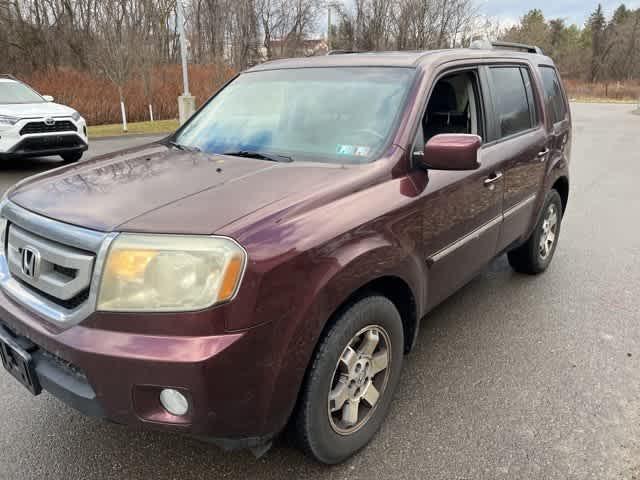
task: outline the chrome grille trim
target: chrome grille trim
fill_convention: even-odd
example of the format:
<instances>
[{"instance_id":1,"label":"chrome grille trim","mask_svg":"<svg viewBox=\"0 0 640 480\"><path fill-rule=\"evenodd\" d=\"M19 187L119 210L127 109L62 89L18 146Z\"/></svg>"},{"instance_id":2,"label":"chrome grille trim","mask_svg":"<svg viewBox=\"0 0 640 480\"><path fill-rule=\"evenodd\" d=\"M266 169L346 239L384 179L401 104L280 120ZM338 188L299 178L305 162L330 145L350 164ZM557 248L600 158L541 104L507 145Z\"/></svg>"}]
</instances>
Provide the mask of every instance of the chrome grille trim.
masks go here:
<instances>
[{"instance_id":1,"label":"chrome grille trim","mask_svg":"<svg viewBox=\"0 0 640 480\"><path fill-rule=\"evenodd\" d=\"M58 243L95 253L98 253L104 240L108 234L60 222L38 215L11 202L7 202L2 208L0 214L11 223L17 225L25 230L35 234L52 240Z\"/></svg>"},{"instance_id":2,"label":"chrome grille trim","mask_svg":"<svg viewBox=\"0 0 640 480\"><path fill-rule=\"evenodd\" d=\"M15 301L47 320L65 329L81 322L96 310L98 292L100 284L102 271L109 248L118 233L106 233L82 228L60 222L34 214L11 202L7 202L0 206L0 214L12 224L22 229L58 243L94 253L95 255L88 296L87 300L74 308L68 309L50 300L12 276L6 256L6 246L0 254L0 289Z\"/></svg>"},{"instance_id":3,"label":"chrome grille trim","mask_svg":"<svg viewBox=\"0 0 640 480\"><path fill-rule=\"evenodd\" d=\"M89 288L94 264L94 255L89 253L48 240L24 230L15 224L10 224L9 229L6 252L9 270L11 274L31 286L51 296L64 301L70 300ZM22 252L26 249L35 248L39 255L38 261L39 265L38 271L31 276L26 275L22 268L23 257ZM55 267L64 267L74 270L75 276L66 278L57 271Z\"/></svg>"}]
</instances>

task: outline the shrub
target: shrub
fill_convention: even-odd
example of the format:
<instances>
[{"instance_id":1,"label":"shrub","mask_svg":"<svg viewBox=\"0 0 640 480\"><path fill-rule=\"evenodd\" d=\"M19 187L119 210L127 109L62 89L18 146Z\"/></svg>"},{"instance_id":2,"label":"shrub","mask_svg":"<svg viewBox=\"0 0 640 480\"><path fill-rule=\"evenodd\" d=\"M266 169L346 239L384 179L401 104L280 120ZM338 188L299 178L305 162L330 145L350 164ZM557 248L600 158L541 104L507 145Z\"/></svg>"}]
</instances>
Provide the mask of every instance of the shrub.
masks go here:
<instances>
[{"instance_id":1,"label":"shrub","mask_svg":"<svg viewBox=\"0 0 640 480\"><path fill-rule=\"evenodd\" d=\"M70 106L82 114L90 125L117 123L121 121L119 98L116 86L106 79L88 72L67 68L60 68L35 73L29 77L20 78L41 93L54 96L57 102ZM149 120L148 104L152 103L155 120L177 118L177 98L182 92L182 71L180 65L164 65L153 68L151 75L151 101L146 97L143 78L139 76L132 78L124 88L125 103L127 110L127 119L132 122ZM189 65L189 80L191 94L195 96L197 104L201 104L235 74L227 65Z\"/></svg>"},{"instance_id":2,"label":"shrub","mask_svg":"<svg viewBox=\"0 0 640 480\"><path fill-rule=\"evenodd\" d=\"M601 83L590 83L569 79L565 79L564 81L568 96L572 99L594 99L627 100L631 101L640 99L640 84L636 81Z\"/></svg>"}]
</instances>

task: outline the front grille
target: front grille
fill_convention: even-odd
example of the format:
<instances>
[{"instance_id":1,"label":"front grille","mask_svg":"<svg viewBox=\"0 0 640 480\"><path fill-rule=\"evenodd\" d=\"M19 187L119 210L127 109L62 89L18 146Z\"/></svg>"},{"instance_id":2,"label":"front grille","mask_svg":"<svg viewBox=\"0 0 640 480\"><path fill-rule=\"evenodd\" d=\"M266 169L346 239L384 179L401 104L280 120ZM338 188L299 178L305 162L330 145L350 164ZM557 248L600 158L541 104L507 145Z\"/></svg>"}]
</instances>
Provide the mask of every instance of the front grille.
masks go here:
<instances>
[{"instance_id":1,"label":"front grille","mask_svg":"<svg viewBox=\"0 0 640 480\"><path fill-rule=\"evenodd\" d=\"M20 131L20 135L45 133L66 132L77 132L77 127L70 121L64 120L62 121L55 121L52 125L47 125L44 121L27 123Z\"/></svg>"},{"instance_id":2,"label":"front grille","mask_svg":"<svg viewBox=\"0 0 640 480\"><path fill-rule=\"evenodd\" d=\"M96 271L101 271L110 245L117 234L100 232L76 226L38 215L6 200L0 209L0 216L7 221L4 250L0 252L0 290L14 301L54 324L66 328L79 324L96 310L97 298L97 286L93 280L97 277Z\"/></svg>"},{"instance_id":3,"label":"front grille","mask_svg":"<svg viewBox=\"0 0 640 480\"><path fill-rule=\"evenodd\" d=\"M10 271L12 276L25 286L33 290L49 300L67 309L75 308L87 300L94 266L95 255L36 235L10 223L7 244L7 258Z\"/></svg>"}]
</instances>

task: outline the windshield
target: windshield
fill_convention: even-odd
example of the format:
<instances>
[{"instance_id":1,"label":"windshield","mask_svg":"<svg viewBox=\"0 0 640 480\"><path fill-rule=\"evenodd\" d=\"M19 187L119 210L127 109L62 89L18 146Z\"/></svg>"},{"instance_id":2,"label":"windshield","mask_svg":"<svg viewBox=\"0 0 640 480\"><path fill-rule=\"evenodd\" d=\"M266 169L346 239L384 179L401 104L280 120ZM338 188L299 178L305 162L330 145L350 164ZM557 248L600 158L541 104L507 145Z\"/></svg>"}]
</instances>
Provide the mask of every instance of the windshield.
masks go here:
<instances>
[{"instance_id":1,"label":"windshield","mask_svg":"<svg viewBox=\"0 0 640 480\"><path fill-rule=\"evenodd\" d=\"M36 103L40 103L44 102L44 99L34 91L28 87L18 82L10 81L0 81L0 104Z\"/></svg>"},{"instance_id":2,"label":"windshield","mask_svg":"<svg viewBox=\"0 0 640 480\"><path fill-rule=\"evenodd\" d=\"M295 160L348 163L364 163L374 160L386 142L408 91L414 74L414 69L398 68L310 68L252 72L241 75L208 103L175 138L175 143L188 148L194 148L210 153L264 152L285 156Z\"/></svg>"}]
</instances>

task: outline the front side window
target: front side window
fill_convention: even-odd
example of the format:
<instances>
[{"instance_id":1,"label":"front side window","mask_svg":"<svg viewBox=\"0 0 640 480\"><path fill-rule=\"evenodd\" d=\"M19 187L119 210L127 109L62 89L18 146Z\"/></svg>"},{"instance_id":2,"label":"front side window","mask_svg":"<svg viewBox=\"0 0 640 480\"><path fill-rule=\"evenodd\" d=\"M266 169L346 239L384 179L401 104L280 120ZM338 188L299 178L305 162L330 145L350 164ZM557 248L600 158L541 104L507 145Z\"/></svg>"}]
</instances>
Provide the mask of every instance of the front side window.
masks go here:
<instances>
[{"instance_id":1,"label":"front side window","mask_svg":"<svg viewBox=\"0 0 640 480\"><path fill-rule=\"evenodd\" d=\"M567 111L559 80L555 69L551 67L540 67L543 82L545 99L549 113L554 124L563 121L566 117Z\"/></svg>"},{"instance_id":2,"label":"front side window","mask_svg":"<svg viewBox=\"0 0 640 480\"><path fill-rule=\"evenodd\" d=\"M503 138L530 129L534 126L534 116L529 101L529 94L520 67L491 67L490 73L493 85L495 108L500 131L500 137Z\"/></svg>"},{"instance_id":3,"label":"front side window","mask_svg":"<svg viewBox=\"0 0 640 480\"><path fill-rule=\"evenodd\" d=\"M177 144L219 154L244 151L263 152L290 157L295 160L318 161L342 163L363 163L375 160L391 135L394 123L403 105L416 71L408 68L362 68L311 68L250 72L241 75L211 100L174 139Z\"/></svg>"},{"instance_id":4,"label":"front side window","mask_svg":"<svg viewBox=\"0 0 640 480\"><path fill-rule=\"evenodd\" d=\"M37 93L28 87L18 82L12 81L4 81L0 80L0 104L13 104L36 103L42 103L46 101Z\"/></svg>"},{"instance_id":5,"label":"front side window","mask_svg":"<svg viewBox=\"0 0 640 480\"><path fill-rule=\"evenodd\" d=\"M483 137L484 124L483 120L479 85L476 70L452 73L442 78L436 83L429 99L422 123L422 128L419 128L414 144L414 154L422 151L426 142L437 135L458 133L463 134L473 134Z\"/></svg>"}]
</instances>

